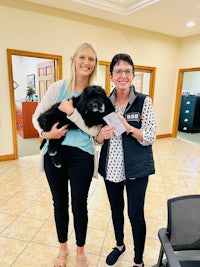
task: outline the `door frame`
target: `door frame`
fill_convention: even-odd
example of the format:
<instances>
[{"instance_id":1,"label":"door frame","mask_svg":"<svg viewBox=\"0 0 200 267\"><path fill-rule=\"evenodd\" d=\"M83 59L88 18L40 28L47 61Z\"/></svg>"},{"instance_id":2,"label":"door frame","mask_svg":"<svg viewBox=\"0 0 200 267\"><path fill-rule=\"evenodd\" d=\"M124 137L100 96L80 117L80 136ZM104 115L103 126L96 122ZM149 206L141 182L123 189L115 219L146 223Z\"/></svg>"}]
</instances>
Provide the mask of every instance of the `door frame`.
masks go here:
<instances>
[{"instance_id":1,"label":"door frame","mask_svg":"<svg viewBox=\"0 0 200 267\"><path fill-rule=\"evenodd\" d=\"M180 114L181 96L182 92L183 78L185 72L187 72L200 71L200 67L194 67L196 68L191 68L179 69L178 76L177 88L176 95L175 110L174 115L173 126L172 133L172 137L177 137L178 130L179 118Z\"/></svg>"},{"instance_id":2,"label":"door frame","mask_svg":"<svg viewBox=\"0 0 200 267\"><path fill-rule=\"evenodd\" d=\"M105 66L105 90L107 95L111 94L110 93L110 79L109 75L110 71L110 62L108 61L101 61L101 60L97 63L100 65Z\"/></svg>"},{"instance_id":3,"label":"door frame","mask_svg":"<svg viewBox=\"0 0 200 267\"><path fill-rule=\"evenodd\" d=\"M55 60L57 61L57 67L55 70L56 76L58 80L63 78L62 77L62 56L58 55L40 53L20 50L11 49L7 49L7 53L8 71L9 80L10 98L11 111L12 125L12 133L13 145L14 155L14 159L18 159L18 152L17 135L16 120L15 101L14 97L13 78L12 57L13 55L37 58L42 58L46 59Z\"/></svg>"},{"instance_id":4,"label":"door frame","mask_svg":"<svg viewBox=\"0 0 200 267\"><path fill-rule=\"evenodd\" d=\"M152 99L152 103L154 100L154 91L155 85L156 71L156 67L153 67L145 66L136 65L134 66L135 72L145 72L150 73L150 79L149 90L149 94L148 94Z\"/></svg>"}]
</instances>

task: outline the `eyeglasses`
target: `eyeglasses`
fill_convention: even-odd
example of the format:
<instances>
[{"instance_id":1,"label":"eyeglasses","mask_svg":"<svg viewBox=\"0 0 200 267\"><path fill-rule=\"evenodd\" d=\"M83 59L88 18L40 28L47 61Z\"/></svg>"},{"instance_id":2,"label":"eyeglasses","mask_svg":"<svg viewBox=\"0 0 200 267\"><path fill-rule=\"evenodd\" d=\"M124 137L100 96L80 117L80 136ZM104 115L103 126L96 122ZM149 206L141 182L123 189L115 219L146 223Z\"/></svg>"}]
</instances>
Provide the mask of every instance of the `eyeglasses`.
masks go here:
<instances>
[{"instance_id":1,"label":"eyeglasses","mask_svg":"<svg viewBox=\"0 0 200 267\"><path fill-rule=\"evenodd\" d=\"M128 69L124 71L120 69L115 69L117 70L113 70L113 74L118 77L122 76L122 75L124 72L126 76L129 77L134 73L134 71L129 69Z\"/></svg>"}]
</instances>

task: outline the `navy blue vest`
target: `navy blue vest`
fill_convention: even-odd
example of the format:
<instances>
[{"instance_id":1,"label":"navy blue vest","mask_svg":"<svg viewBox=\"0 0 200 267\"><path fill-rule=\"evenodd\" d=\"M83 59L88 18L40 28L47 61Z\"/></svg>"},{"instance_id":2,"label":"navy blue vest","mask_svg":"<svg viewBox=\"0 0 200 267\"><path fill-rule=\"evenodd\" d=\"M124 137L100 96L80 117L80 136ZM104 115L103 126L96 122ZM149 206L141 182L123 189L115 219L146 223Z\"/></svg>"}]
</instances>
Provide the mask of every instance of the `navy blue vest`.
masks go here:
<instances>
[{"instance_id":1,"label":"navy blue vest","mask_svg":"<svg viewBox=\"0 0 200 267\"><path fill-rule=\"evenodd\" d=\"M142 146L134 137L130 136L123 132L122 136L122 140L124 156L125 172L126 179L135 178L143 178L151 174L155 173L154 161L153 156L152 147L151 145L147 146ZM141 117L143 106L144 100L146 95L140 93L134 92L135 96L133 102L128 105L125 111L124 116L130 125L137 128L141 128ZM105 178L106 176L106 169L107 159L108 155L107 155L109 143L109 140L105 140L105 141L101 149L100 157L99 162L99 174ZM134 90L134 88L131 89Z\"/></svg>"}]
</instances>

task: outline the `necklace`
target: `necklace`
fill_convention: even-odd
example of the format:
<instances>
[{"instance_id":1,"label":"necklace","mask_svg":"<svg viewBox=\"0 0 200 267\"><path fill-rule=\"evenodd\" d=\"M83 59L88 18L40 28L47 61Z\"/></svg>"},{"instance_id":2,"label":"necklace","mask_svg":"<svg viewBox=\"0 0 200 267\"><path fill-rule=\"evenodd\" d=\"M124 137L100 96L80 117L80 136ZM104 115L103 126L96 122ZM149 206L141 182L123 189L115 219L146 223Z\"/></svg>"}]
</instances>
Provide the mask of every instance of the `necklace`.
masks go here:
<instances>
[{"instance_id":1,"label":"necklace","mask_svg":"<svg viewBox=\"0 0 200 267\"><path fill-rule=\"evenodd\" d=\"M129 98L128 100L128 98L124 99L118 99L116 98L115 102L115 106L122 107L126 107L128 103Z\"/></svg>"},{"instance_id":2,"label":"necklace","mask_svg":"<svg viewBox=\"0 0 200 267\"><path fill-rule=\"evenodd\" d=\"M120 106L115 106L115 112L121 115L123 115L125 111L125 108L127 107L123 106L124 107Z\"/></svg>"}]
</instances>

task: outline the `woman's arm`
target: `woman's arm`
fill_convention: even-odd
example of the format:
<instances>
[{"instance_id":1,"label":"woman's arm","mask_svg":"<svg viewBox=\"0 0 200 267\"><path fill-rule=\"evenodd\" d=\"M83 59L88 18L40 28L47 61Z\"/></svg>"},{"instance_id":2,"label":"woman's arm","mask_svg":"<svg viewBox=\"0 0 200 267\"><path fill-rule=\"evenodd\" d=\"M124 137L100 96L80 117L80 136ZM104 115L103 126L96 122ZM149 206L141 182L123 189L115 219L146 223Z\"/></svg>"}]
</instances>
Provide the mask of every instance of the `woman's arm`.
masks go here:
<instances>
[{"instance_id":1,"label":"woman's arm","mask_svg":"<svg viewBox=\"0 0 200 267\"><path fill-rule=\"evenodd\" d=\"M79 129L80 129L90 135L94 137L98 134L102 127L102 125L94 126L89 128L85 123L81 115L76 108L73 107L73 101L71 100L63 100L59 106L58 108L62 111L66 113L67 114L67 118L69 119L77 125Z\"/></svg>"},{"instance_id":2,"label":"woman's arm","mask_svg":"<svg viewBox=\"0 0 200 267\"><path fill-rule=\"evenodd\" d=\"M155 142L156 138L156 121L154 112L153 107L152 100L151 98L147 96L144 101L142 113L142 125L140 130L142 131L143 139L143 141L139 142L142 144L140 145L146 146L151 145Z\"/></svg>"},{"instance_id":3,"label":"woman's arm","mask_svg":"<svg viewBox=\"0 0 200 267\"><path fill-rule=\"evenodd\" d=\"M111 126L107 125L103 127L100 131L96 137L95 141L99 144L103 144L104 140L109 139L111 138L115 129L113 126Z\"/></svg>"},{"instance_id":4,"label":"woman's arm","mask_svg":"<svg viewBox=\"0 0 200 267\"><path fill-rule=\"evenodd\" d=\"M126 129L127 134L131 134L131 136L137 140L141 145L146 146L150 145L154 143L156 138L156 124L154 112L151 98L147 96L144 101L142 113L142 124L140 129L137 128L130 125L123 116L119 115L118 115L124 125Z\"/></svg>"},{"instance_id":5,"label":"woman's arm","mask_svg":"<svg viewBox=\"0 0 200 267\"><path fill-rule=\"evenodd\" d=\"M126 129L126 133L128 134L132 134L130 135L139 141L141 141L142 143L143 139L143 135L142 130L137 128L130 125L123 116L118 114L118 116L125 127Z\"/></svg>"}]
</instances>

